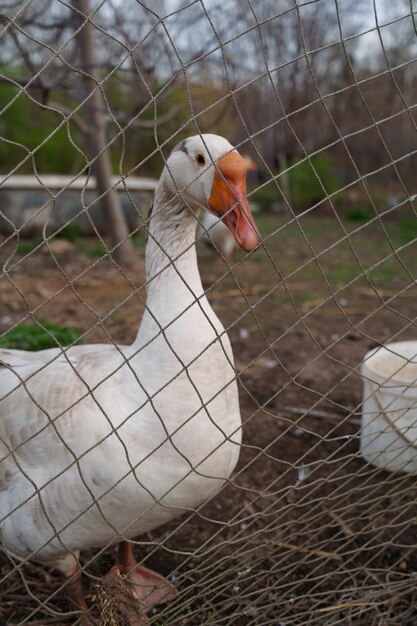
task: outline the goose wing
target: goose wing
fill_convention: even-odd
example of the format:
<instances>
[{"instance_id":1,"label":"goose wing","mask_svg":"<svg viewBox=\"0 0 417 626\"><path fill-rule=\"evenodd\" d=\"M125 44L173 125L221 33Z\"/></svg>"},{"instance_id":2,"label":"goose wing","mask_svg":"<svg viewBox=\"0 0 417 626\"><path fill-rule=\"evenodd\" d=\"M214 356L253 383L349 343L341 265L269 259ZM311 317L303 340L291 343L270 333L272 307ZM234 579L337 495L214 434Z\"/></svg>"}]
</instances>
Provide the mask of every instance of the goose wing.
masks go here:
<instances>
[{"instance_id":1,"label":"goose wing","mask_svg":"<svg viewBox=\"0 0 417 626\"><path fill-rule=\"evenodd\" d=\"M29 469L44 467L49 463L61 465L66 463L70 454L68 446L78 455L91 444L95 434L92 424L100 428L100 418L90 419L100 412L91 391L115 370L122 359L112 345L90 345L73 347L64 352L59 348L36 352L2 349L0 355L0 457L8 459L2 466L2 471L9 475L17 470L16 464ZM107 379L107 386L112 392L112 381ZM80 428L84 434L80 438Z\"/></svg>"}]
</instances>

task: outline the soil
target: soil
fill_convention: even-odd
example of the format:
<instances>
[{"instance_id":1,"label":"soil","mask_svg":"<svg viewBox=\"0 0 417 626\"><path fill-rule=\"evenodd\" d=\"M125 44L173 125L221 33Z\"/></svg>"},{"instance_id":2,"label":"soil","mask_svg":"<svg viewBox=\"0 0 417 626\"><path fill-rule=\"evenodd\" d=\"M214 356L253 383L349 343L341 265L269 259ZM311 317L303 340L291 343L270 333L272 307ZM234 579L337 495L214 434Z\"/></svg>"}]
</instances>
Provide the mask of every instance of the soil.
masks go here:
<instances>
[{"instance_id":1,"label":"soil","mask_svg":"<svg viewBox=\"0 0 417 626\"><path fill-rule=\"evenodd\" d=\"M416 243L396 253L379 226L349 227L351 234L348 241L334 218L306 219L296 224L271 215L261 224L267 243L247 258L238 252L229 270L207 247L199 246L200 267L209 300L225 326L233 346L238 375L243 426L243 442L238 468L226 488L200 510L137 539L136 553L147 566L174 578L180 595L172 603L157 608L149 615L151 624L234 626L262 625L289 626L301 625L410 626L417 623L416 588L416 480L408 474L388 472L368 465L359 454L362 384L358 368L368 350L390 341L415 339ZM42 247L26 256L16 253L9 264L14 267L0 279L0 332L31 316L79 329L87 343L99 341L132 342L144 308L144 249L138 249L136 264L124 276L109 258L94 261L85 254L94 243L84 239L49 252ZM0 624L77 624L60 578L58 572L29 562L17 570L5 555L0 562L3 584ZM114 549L81 555L86 565L85 585L87 601L102 624L124 623L106 618L99 581L114 563ZM394 241L395 250L405 244ZM392 237L399 232L392 225Z\"/></svg>"}]
</instances>

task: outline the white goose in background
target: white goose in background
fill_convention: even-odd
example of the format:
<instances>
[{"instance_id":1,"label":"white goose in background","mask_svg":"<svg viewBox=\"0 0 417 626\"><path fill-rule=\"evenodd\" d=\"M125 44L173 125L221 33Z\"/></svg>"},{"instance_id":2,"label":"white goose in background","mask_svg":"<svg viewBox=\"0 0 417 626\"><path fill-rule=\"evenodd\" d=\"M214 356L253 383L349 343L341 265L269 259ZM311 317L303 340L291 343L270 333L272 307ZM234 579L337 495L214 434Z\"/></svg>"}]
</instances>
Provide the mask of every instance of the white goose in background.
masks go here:
<instances>
[{"instance_id":1,"label":"white goose in background","mask_svg":"<svg viewBox=\"0 0 417 626\"><path fill-rule=\"evenodd\" d=\"M233 257L236 246L236 241L233 234L219 217L205 210L200 217L201 225L198 229L198 237L200 237L204 243L216 250L220 256L216 258L216 262L221 263L223 259L227 262L231 262Z\"/></svg>"},{"instance_id":2,"label":"white goose in background","mask_svg":"<svg viewBox=\"0 0 417 626\"><path fill-rule=\"evenodd\" d=\"M225 138L210 134L188 138L173 150L163 171L155 195L146 249L147 305L137 336L132 346L94 345L75 346L64 351L58 348L34 353L16 350L0 349L0 446L2 461L0 468L0 523L4 548L17 557L41 561L55 567L73 580L73 599L81 609L86 609L77 572L79 550L120 542L117 567L147 606L175 594L175 589L164 577L136 564L129 540L199 506L215 494L229 477L238 459L241 440L241 422L231 346L223 327L204 295L195 252L196 217L202 207L222 217L241 247L249 252L259 244L259 236L246 200L246 162Z\"/></svg>"}]
</instances>

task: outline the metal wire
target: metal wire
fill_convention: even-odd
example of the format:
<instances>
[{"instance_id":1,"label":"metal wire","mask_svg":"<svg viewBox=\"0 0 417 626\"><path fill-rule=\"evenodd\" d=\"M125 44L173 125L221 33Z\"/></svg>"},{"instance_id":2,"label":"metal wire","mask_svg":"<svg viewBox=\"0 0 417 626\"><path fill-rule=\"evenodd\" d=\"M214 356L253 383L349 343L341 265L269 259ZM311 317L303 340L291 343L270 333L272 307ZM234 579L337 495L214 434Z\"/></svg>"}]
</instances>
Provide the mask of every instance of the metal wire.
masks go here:
<instances>
[{"instance_id":1,"label":"metal wire","mask_svg":"<svg viewBox=\"0 0 417 626\"><path fill-rule=\"evenodd\" d=\"M358 3L366 16L353 29L343 0L275 3L260 0L133 3L127 9L113 0L82 4L51 0L37 5L29 0L1 6L3 51L0 85L11 90L0 111L5 120L22 101L36 114L55 114L55 128L29 148L2 127L0 146L22 156L2 167L0 189L16 173L29 170L48 198L19 223L0 205L2 267L0 293L6 313L0 320L1 338L30 321L60 349L26 372L0 352L1 463L6 469L0 491L22 490L13 506L0 510L2 530L20 509L39 503L39 517L28 520L28 534L39 522L50 526L47 542L35 548L21 536L22 552L16 555L4 539L0 567L3 602L0 621L9 624L81 624L82 614L67 598L70 581L42 561L42 551L58 542L63 555L70 554L84 576L90 617L101 625L129 624L106 582L117 541L133 542L138 562L175 579L178 598L150 610L143 623L161 624L263 625L414 624L416 619L415 478L368 464L360 454L360 415L377 424L381 410L371 408L383 388L367 375L368 349L415 336L415 247L415 190L406 169L414 157L416 91L401 84L400 76L416 62L414 43L391 59L389 28L415 28L415 7L391 13L383 2ZM284 213L257 214L264 230L260 248L231 261L221 253L222 265L213 269L211 257L199 247L205 291L199 294L181 273L181 261L197 242L172 255L154 229L169 204L187 206L186 194L169 171L176 193L148 214L129 188L129 177L164 167L173 144L187 135L222 132L225 110L234 119L234 145L253 156L264 176L247 194L252 202L272 187ZM239 463L215 496L197 506L169 504L168 496L190 477L211 478L204 465L244 431ZM119 359L98 378L84 373L73 344L63 346L49 329L45 315L61 321L70 302L81 340L105 342ZM136 212L135 226L115 244L105 236L93 217L105 197L122 188ZM56 190L45 185L38 165L41 152L61 132L78 159L67 185ZM189 303L168 322L162 321L145 297L168 268L186 289ZM196 309L205 316L213 335L212 343L185 360L172 341L172 329ZM154 494L142 472L148 460L168 446L187 464L187 471ZM220 345L222 358L235 374L207 398L192 372L214 343ZM47 502L49 488L66 480L74 470L90 502L80 507L71 488L63 496L74 499L73 514L58 526ZM110 486L98 493L89 474L88 459L115 437L120 445L120 465ZM150 391L135 364L161 339L174 357L172 370ZM64 420L84 410L89 402L103 427L99 437L75 450L65 436ZM126 427L146 410L151 410L163 435L153 450L137 459L134 443L126 437ZM198 398L180 424L171 429L157 402L182 379ZM196 464L181 450L180 436L205 417L221 437ZM131 476L150 502L121 525L107 502ZM127 241L144 232L164 261L154 275L146 277L142 249L132 269L124 267L119 255ZM95 510L95 525L112 528L111 540L81 552L66 543L72 528ZM107 409L101 392L123 376L130 376L141 400L117 419ZM39 476L26 461L27 450L52 432L65 462ZM88 239L102 244L101 257L93 261L83 254L84 240L69 246L70 254L56 252L56 239L83 218L89 227ZM235 382L239 385L242 425L230 432L217 422L212 408ZM118 181L89 199L87 186L102 155L117 154ZM85 115L95 107L98 93L108 131L105 146L90 155ZM60 364L72 373L72 393L50 410L44 406L42 385L60 376ZM307 169L320 192L307 206L297 207L285 179ZM402 365L387 374L384 387L395 389L381 409L407 419L416 404L395 397ZM39 416L39 427L16 433L7 408L15 397ZM348 223L339 201L358 189L371 214L360 224ZM113 86L125 75L138 84L138 102L123 116ZM84 65L76 43L87 23L93 30L98 59L95 68ZM132 532L158 507L183 513L162 525L132 538ZM315 63L318 55L335 54L346 80L325 82ZM349 171L331 190L317 163L317 157L330 156ZM60 222L59 202L85 172L76 212ZM381 156L367 167L355 143L373 132ZM341 120L336 101L358 98L364 115L358 120ZM349 50L372 34L378 42L373 65ZM142 314L153 321L155 333L142 344L131 344ZM243 100L256 100L263 89L269 109L253 121ZM389 97L398 105L377 110L374 85L383 80ZM304 83L305 97L290 101L285 71ZM30 251L22 253L22 237L41 220L42 232ZM388 124L403 124L401 152L386 138ZM277 168L268 149L269 140L280 153L293 146L285 168ZM379 207L390 175L399 196ZM211 92L200 104L195 88L211 75ZM170 97L181 99L180 114L160 112ZM220 330L206 312L206 295L224 324ZM394 235L402 215L411 231L403 241ZM325 132L299 123L315 112ZM132 131L143 132L145 149L133 151ZM127 315L130 324L135 310L135 328L118 328L113 319ZM14 373L14 385L2 389L2 372ZM271 32L281 48L279 63L271 50ZM321 36L319 19L329 19L329 37ZM381 431L361 442L365 455ZM364 250L366 238L376 241L377 254ZM407 381L402 389L414 394L416 381ZM404 452L387 446L393 462ZM234 346L235 364L228 350L228 336ZM214 128L211 116L222 110ZM96 86L86 92L84 79Z\"/></svg>"}]
</instances>

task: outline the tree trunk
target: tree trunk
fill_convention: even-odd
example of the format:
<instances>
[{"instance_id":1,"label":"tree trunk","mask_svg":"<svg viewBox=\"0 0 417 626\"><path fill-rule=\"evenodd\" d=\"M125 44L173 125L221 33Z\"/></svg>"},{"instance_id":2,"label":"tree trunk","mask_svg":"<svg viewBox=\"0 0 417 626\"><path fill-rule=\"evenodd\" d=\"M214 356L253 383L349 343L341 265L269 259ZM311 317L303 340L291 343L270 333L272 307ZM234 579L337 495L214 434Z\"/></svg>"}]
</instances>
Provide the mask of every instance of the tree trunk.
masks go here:
<instances>
[{"instance_id":1,"label":"tree trunk","mask_svg":"<svg viewBox=\"0 0 417 626\"><path fill-rule=\"evenodd\" d=\"M86 105L86 114L89 131L86 137L90 159L95 161L92 164L92 171L96 181L97 191L101 197L100 201L103 208L106 220L106 230L111 242L112 247L117 246L114 252L114 256L121 265L127 266L133 261L133 246L130 238L127 238L129 233L127 222L116 190L112 188L112 171L109 153L107 145L106 126L103 116L105 105L101 92L97 87L99 77L96 62L92 28L91 23L86 19L83 27L78 34L78 38L83 69L86 74L85 79L87 94L94 92ZM89 0L78 0L78 9L87 17L90 13Z\"/></svg>"},{"instance_id":2,"label":"tree trunk","mask_svg":"<svg viewBox=\"0 0 417 626\"><path fill-rule=\"evenodd\" d=\"M290 216L291 214L291 192L289 176L287 169L288 166L285 152L281 147L277 152L277 156L281 177L280 177L282 189L283 194L286 200L283 201L285 215Z\"/></svg>"}]
</instances>

